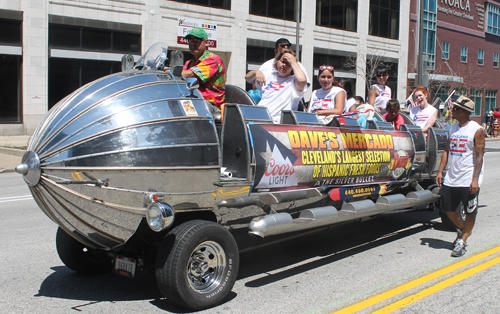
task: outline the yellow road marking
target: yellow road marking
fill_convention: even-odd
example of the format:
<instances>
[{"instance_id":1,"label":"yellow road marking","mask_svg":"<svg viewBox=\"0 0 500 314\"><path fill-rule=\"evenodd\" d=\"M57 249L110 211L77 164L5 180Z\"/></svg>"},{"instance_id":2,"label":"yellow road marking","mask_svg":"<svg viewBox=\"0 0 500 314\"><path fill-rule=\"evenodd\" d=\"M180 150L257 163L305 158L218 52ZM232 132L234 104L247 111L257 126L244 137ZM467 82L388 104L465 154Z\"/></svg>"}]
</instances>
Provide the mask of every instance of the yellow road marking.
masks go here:
<instances>
[{"instance_id":1,"label":"yellow road marking","mask_svg":"<svg viewBox=\"0 0 500 314\"><path fill-rule=\"evenodd\" d=\"M385 292L340 310L332 313L335 314L354 313L386 300L435 279L450 273L456 270L466 266L493 254L500 252L500 245L493 248L468 258L439 270L421 277Z\"/></svg>"},{"instance_id":2,"label":"yellow road marking","mask_svg":"<svg viewBox=\"0 0 500 314\"><path fill-rule=\"evenodd\" d=\"M389 313L406 306L423 298L447 287L471 276L490 267L500 263L500 257L497 257L485 262L463 272L441 282L429 288L423 290L415 294L396 302L376 311L372 312L372 314Z\"/></svg>"}]
</instances>

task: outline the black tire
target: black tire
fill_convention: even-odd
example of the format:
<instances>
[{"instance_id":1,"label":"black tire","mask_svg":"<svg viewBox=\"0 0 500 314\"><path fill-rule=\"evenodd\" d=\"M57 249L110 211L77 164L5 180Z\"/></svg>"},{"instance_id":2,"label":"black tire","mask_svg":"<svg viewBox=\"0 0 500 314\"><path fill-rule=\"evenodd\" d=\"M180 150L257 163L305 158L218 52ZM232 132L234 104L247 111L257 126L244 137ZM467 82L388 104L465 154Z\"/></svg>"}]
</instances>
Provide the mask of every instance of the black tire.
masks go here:
<instances>
[{"instance_id":1,"label":"black tire","mask_svg":"<svg viewBox=\"0 0 500 314\"><path fill-rule=\"evenodd\" d=\"M62 262L69 268L76 272L87 275L94 275L107 273L112 271L112 259L103 252L90 248L75 239L69 235L62 229L58 228L56 236L56 246L58 254Z\"/></svg>"},{"instance_id":2,"label":"black tire","mask_svg":"<svg viewBox=\"0 0 500 314\"><path fill-rule=\"evenodd\" d=\"M161 243L156 262L156 279L160 290L167 299L176 303L182 307L194 310L206 309L217 305L223 302L231 291L237 277L239 265L239 254L237 244L230 232L220 225L214 222L199 220L193 220L182 224L173 229Z\"/></svg>"}]
</instances>

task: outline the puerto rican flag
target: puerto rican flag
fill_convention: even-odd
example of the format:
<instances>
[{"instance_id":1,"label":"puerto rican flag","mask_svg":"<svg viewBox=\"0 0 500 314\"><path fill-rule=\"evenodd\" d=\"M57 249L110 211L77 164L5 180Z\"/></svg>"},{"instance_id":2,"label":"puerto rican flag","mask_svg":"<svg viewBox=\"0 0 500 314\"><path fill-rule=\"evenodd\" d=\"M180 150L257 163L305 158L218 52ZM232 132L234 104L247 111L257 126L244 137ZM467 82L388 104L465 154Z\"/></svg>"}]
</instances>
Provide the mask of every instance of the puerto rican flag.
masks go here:
<instances>
[{"instance_id":1,"label":"puerto rican flag","mask_svg":"<svg viewBox=\"0 0 500 314\"><path fill-rule=\"evenodd\" d=\"M411 107L415 107L416 105L416 104L413 99L413 91L408 98L407 97L407 101L406 99L407 104L410 104Z\"/></svg>"},{"instance_id":2,"label":"puerto rican flag","mask_svg":"<svg viewBox=\"0 0 500 314\"><path fill-rule=\"evenodd\" d=\"M332 99L330 99L326 98L322 100L321 103L322 104L321 107L323 108L327 108L331 105L332 101Z\"/></svg>"},{"instance_id":3,"label":"puerto rican flag","mask_svg":"<svg viewBox=\"0 0 500 314\"><path fill-rule=\"evenodd\" d=\"M264 90L267 90L272 89L276 91L280 91L281 90L285 87L283 84L276 83L274 82L270 82L265 88Z\"/></svg>"}]
</instances>

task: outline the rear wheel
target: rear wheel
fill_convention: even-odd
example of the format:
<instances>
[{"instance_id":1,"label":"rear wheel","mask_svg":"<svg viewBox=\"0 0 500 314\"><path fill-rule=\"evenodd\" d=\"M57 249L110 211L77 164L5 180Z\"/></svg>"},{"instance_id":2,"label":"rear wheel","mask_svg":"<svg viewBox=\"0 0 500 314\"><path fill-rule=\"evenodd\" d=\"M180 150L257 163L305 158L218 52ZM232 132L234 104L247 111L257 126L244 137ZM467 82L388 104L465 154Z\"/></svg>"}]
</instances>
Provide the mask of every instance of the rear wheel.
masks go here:
<instances>
[{"instance_id":1,"label":"rear wheel","mask_svg":"<svg viewBox=\"0 0 500 314\"><path fill-rule=\"evenodd\" d=\"M62 262L69 268L79 273L90 275L96 275L110 272L112 269L112 259L103 251L99 251L88 247L67 234L63 229L58 228L56 238L56 246L58 254Z\"/></svg>"},{"instance_id":2,"label":"rear wheel","mask_svg":"<svg viewBox=\"0 0 500 314\"><path fill-rule=\"evenodd\" d=\"M156 265L156 278L160 290L167 299L174 302L183 307L195 310L210 308L223 302L231 291L237 277L239 262L239 255L237 245L231 233L217 223L199 220L193 220L178 226L169 233L162 243L158 255Z\"/></svg>"}]
</instances>

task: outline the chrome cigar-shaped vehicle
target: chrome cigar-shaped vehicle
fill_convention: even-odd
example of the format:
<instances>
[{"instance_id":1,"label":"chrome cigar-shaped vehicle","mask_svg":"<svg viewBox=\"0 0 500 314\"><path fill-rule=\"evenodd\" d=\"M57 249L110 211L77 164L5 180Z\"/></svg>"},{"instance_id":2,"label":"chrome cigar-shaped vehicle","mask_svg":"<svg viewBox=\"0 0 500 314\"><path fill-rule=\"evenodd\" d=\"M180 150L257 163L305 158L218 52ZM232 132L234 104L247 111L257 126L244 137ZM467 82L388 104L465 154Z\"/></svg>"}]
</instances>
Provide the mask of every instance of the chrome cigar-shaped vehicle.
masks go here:
<instances>
[{"instance_id":1,"label":"chrome cigar-shaped vehicle","mask_svg":"<svg viewBox=\"0 0 500 314\"><path fill-rule=\"evenodd\" d=\"M65 265L82 274L96 274L113 271L134 277L136 270L155 270L158 285L167 300L195 310L211 307L223 302L237 278L239 256L238 245L233 235L236 230L248 229L247 237L261 238L331 225L388 212L433 205L439 199L437 188L431 184L449 135L439 125L429 130L427 140L419 127L409 122L398 132L378 114L363 130L354 119L336 118L327 126L322 125L312 113L283 111L281 124L274 124L266 108L256 106L245 90L227 84L224 116L210 112L195 83L180 78L182 59L176 51L167 59L167 44L158 43L149 49L133 69L127 69L127 59L123 72L107 76L85 85L58 103L47 115L34 134L22 162L15 170L22 174L41 210L59 226L56 239L58 253Z\"/></svg>"}]
</instances>

